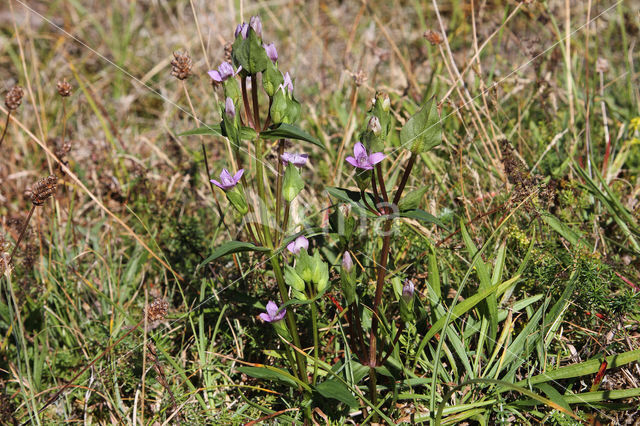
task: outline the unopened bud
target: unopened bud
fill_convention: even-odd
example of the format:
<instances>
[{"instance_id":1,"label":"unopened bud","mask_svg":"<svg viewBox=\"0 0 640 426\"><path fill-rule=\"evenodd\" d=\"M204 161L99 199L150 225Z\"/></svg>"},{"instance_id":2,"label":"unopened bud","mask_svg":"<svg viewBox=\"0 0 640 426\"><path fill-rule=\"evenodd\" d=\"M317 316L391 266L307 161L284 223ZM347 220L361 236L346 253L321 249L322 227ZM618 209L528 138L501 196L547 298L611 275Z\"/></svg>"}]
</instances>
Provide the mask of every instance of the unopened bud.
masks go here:
<instances>
[{"instance_id":1,"label":"unopened bud","mask_svg":"<svg viewBox=\"0 0 640 426\"><path fill-rule=\"evenodd\" d=\"M379 135L381 131L381 126L380 121L377 116L372 116L369 121L368 124L368 128L375 136Z\"/></svg>"},{"instance_id":2,"label":"unopened bud","mask_svg":"<svg viewBox=\"0 0 640 426\"><path fill-rule=\"evenodd\" d=\"M235 106L232 99L228 96L225 101L225 113L229 118L234 119L236 114L235 110Z\"/></svg>"},{"instance_id":3,"label":"unopened bud","mask_svg":"<svg viewBox=\"0 0 640 426\"><path fill-rule=\"evenodd\" d=\"M348 273L352 270L353 266L353 262L350 254L347 250L343 255L342 266L343 269Z\"/></svg>"},{"instance_id":4,"label":"unopened bud","mask_svg":"<svg viewBox=\"0 0 640 426\"><path fill-rule=\"evenodd\" d=\"M408 302L413 298L414 294L414 285L412 281L411 280L407 280L404 284L402 291L402 298L407 302Z\"/></svg>"}]
</instances>

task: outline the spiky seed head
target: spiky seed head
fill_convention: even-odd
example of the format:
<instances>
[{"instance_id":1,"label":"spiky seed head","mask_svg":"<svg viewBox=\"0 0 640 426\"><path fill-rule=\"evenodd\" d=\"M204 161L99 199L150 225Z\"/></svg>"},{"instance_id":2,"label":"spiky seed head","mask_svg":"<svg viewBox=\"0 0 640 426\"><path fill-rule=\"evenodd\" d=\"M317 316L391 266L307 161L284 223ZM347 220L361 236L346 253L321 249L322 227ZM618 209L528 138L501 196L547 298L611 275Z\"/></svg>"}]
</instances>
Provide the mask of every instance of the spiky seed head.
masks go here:
<instances>
[{"instance_id":1,"label":"spiky seed head","mask_svg":"<svg viewBox=\"0 0 640 426\"><path fill-rule=\"evenodd\" d=\"M173 54L174 58L171 62L172 68L171 74L180 80L184 80L190 76L192 67L192 61L190 55L186 52L174 52Z\"/></svg>"},{"instance_id":2,"label":"spiky seed head","mask_svg":"<svg viewBox=\"0 0 640 426\"><path fill-rule=\"evenodd\" d=\"M66 97L70 96L72 92L72 88L71 84L64 79L65 80L58 81L56 85L57 90L59 95L62 97Z\"/></svg>"},{"instance_id":3,"label":"spiky seed head","mask_svg":"<svg viewBox=\"0 0 640 426\"><path fill-rule=\"evenodd\" d=\"M427 30L423 35L423 37L433 45L438 45L442 43L444 41L442 36L438 31L432 30Z\"/></svg>"},{"instance_id":4,"label":"spiky seed head","mask_svg":"<svg viewBox=\"0 0 640 426\"><path fill-rule=\"evenodd\" d=\"M152 322L164 319L166 317L168 310L168 303L163 299L155 299L147 308L147 312L148 321Z\"/></svg>"},{"instance_id":5,"label":"spiky seed head","mask_svg":"<svg viewBox=\"0 0 640 426\"><path fill-rule=\"evenodd\" d=\"M19 86L15 85L7 93L5 97L5 103L6 107L10 110L16 110L20 106L24 93L23 89Z\"/></svg>"},{"instance_id":6,"label":"spiky seed head","mask_svg":"<svg viewBox=\"0 0 640 426\"><path fill-rule=\"evenodd\" d=\"M49 176L41 179L32 186L28 192L31 200L34 205L39 206L43 204L49 198L55 194L57 187L57 178L54 174Z\"/></svg>"},{"instance_id":7,"label":"spiky seed head","mask_svg":"<svg viewBox=\"0 0 640 426\"><path fill-rule=\"evenodd\" d=\"M358 87L364 84L367 80L368 79L364 71L363 70L359 70L353 77L355 83Z\"/></svg>"}]
</instances>

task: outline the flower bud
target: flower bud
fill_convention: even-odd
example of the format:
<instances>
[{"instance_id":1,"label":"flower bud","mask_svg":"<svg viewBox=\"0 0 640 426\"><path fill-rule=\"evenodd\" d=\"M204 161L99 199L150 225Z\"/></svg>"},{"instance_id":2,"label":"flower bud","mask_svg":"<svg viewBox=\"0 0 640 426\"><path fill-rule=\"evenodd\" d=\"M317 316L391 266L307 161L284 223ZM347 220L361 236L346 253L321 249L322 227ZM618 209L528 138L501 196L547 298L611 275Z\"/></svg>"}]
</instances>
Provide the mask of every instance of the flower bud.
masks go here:
<instances>
[{"instance_id":1,"label":"flower bud","mask_svg":"<svg viewBox=\"0 0 640 426\"><path fill-rule=\"evenodd\" d=\"M274 43L269 43L271 44L263 44L263 48L264 47L268 57L274 64L277 62L278 56L276 48Z\"/></svg>"},{"instance_id":2,"label":"flower bud","mask_svg":"<svg viewBox=\"0 0 640 426\"><path fill-rule=\"evenodd\" d=\"M381 126L380 121L377 116L372 116L369 121L368 124L368 130L370 130L375 136L379 135L382 129Z\"/></svg>"},{"instance_id":3,"label":"flower bud","mask_svg":"<svg viewBox=\"0 0 640 426\"><path fill-rule=\"evenodd\" d=\"M225 192L227 199L242 216L246 215L248 211L248 206L244 196L237 186L232 189Z\"/></svg>"},{"instance_id":4,"label":"flower bud","mask_svg":"<svg viewBox=\"0 0 640 426\"><path fill-rule=\"evenodd\" d=\"M406 280L403 287L402 292L402 298L408 303L413 298L414 294L414 285L412 281L410 280Z\"/></svg>"},{"instance_id":5,"label":"flower bud","mask_svg":"<svg viewBox=\"0 0 640 426\"><path fill-rule=\"evenodd\" d=\"M389 95L385 92L381 92L377 94L376 98L376 102L379 102L383 111L389 111L390 107L390 102Z\"/></svg>"},{"instance_id":6,"label":"flower bud","mask_svg":"<svg viewBox=\"0 0 640 426\"><path fill-rule=\"evenodd\" d=\"M262 38L262 25L261 20L259 16L252 16L250 19L250 24L249 22L250 27L254 30L258 37Z\"/></svg>"},{"instance_id":7,"label":"flower bud","mask_svg":"<svg viewBox=\"0 0 640 426\"><path fill-rule=\"evenodd\" d=\"M230 119L234 120L236 115L235 106L233 100L229 97L227 97L225 101L225 113Z\"/></svg>"},{"instance_id":8,"label":"flower bud","mask_svg":"<svg viewBox=\"0 0 640 426\"><path fill-rule=\"evenodd\" d=\"M343 255L342 266L343 269L348 273L350 273L353 267L353 262L350 254L347 250Z\"/></svg>"}]
</instances>

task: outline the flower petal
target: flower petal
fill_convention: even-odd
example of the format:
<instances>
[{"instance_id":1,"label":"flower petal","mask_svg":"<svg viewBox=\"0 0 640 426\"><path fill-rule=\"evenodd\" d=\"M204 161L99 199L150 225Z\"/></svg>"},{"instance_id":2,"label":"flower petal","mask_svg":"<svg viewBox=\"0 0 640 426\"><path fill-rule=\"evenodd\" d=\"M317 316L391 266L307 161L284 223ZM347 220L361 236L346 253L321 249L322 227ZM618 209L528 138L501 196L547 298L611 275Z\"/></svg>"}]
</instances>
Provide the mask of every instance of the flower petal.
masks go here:
<instances>
[{"instance_id":1,"label":"flower petal","mask_svg":"<svg viewBox=\"0 0 640 426\"><path fill-rule=\"evenodd\" d=\"M208 75L215 81L219 83L220 83L223 81L221 76L219 72L216 70L210 70L209 72L208 70Z\"/></svg>"},{"instance_id":2,"label":"flower petal","mask_svg":"<svg viewBox=\"0 0 640 426\"><path fill-rule=\"evenodd\" d=\"M355 167L359 168L361 167L360 165L355 158L351 156L347 156L345 160L350 164Z\"/></svg>"},{"instance_id":3,"label":"flower petal","mask_svg":"<svg viewBox=\"0 0 640 426\"><path fill-rule=\"evenodd\" d=\"M374 165L380 162L386 158L385 154L384 154L381 152L375 152L377 153L372 153L369 157L369 163L372 165Z\"/></svg>"},{"instance_id":4,"label":"flower petal","mask_svg":"<svg viewBox=\"0 0 640 426\"><path fill-rule=\"evenodd\" d=\"M244 169L240 169L233 177L234 182L237 184L240 180L244 172Z\"/></svg>"},{"instance_id":5,"label":"flower petal","mask_svg":"<svg viewBox=\"0 0 640 426\"><path fill-rule=\"evenodd\" d=\"M361 142L357 142L354 147L354 154L355 158L359 158L367 155L367 152L365 147Z\"/></svg>"},{"instance_id":6,"label":"flower petal","mask_svg":"<svg viewBox=\"0 0 640 426\"><path fill-rule=\"evenodd\" d=\"M276 303L272 301L269 301L266 306L266 310L267 312L271 318L274 318L278 312L278 307Z\"/></svg>"},{"instance_id":7,"label":"flower petal","mask_svg":"<svg viewBox=\"0 0 640 426\"><path fill-rule=\"evenodd\" d=\"M210 182L222 189L225 189L223 184L214 179L211 179Z\"/></svg>"},{"instance_id":8,"label":"flower petal","mask_svg":"<svg viewBox=\"0 0 640 426\"><path fill-rule=\"evenodd\" d=\"M263 321L268 322L272 322L272 320L270 316L266 313L260 313L259 316Z\"/></svg>"},{"instance_id":9,"label":"flower petal","mask_svg":"<svg viewBox=\"0 0 640 426\"><path fill-rule=\"evenodd\" d=\"M298 251L302 248L304 248L306 250L308 250L309 244L309 242L307 238L303 236L299 236L295 241L297 248L298 246Z\"/></svg>"}]
</instances>

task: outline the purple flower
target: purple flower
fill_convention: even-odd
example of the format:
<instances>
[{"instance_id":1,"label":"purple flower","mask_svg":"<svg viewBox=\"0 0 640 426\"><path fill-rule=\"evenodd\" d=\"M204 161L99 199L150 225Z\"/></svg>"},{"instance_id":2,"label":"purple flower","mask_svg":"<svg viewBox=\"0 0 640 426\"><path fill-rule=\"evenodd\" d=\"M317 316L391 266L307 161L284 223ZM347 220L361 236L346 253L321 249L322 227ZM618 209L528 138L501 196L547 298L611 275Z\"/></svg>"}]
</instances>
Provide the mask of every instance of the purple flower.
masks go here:
<instances>
[{"instance_id":1,"label":"purple flower","mask_svg":"<svg viewBox=\"0 0 640 426\"><path fill-rule=\"evenodd\" d=\"M220 182L219 182L211 178L211 182L220 188L226 191L236 186L244 172L244 169L240 169L233 177L227 169L223 169L220 175Z\"/></svg>"},{"instance_id":2,"label":"purple flower","mask_svg":"<svg viewBox=\"0 0 640 426\"><path fill-rule=\"evenodd\" d=\"M279 309L276 303L272 301L269 301L266 306L266 312L262 313L259 315L262 320L270 323L279 321L283 319L286 313L286 309Z\"/></svg>"},{"instance_id":3,"label":"purple flower","mask_svg":"<svg viewBox=\"0 0 640 426\"><path fill-rule=\"evenodd\" d=\"M236 114L235 107L233 100L229 97L227 97L225 101L225 114L232 119L234 119Z\"/></svg>"},{"instance_id":4,"label":"purple flower","mask_svg":"<svg viewBox=\"0 0 640 426\"><path fill-rule=\"evenodd\" d=\"M299 253L301 249L303 249L307 250L309 246L309 242L307 238L301 235L287 245L287 249L292 253L294 254L298 254Z\"/></svg>"},{"instance_id":5,"label":"purple flower","mask_svg":"<svg viewBox=\"0 0 640 426\"><path fill-rule=\"evenodd\" d=\"M241 35L243 39L246 39L248 35L249 25L249 24L243 22L242 24L238 24L238 25L235 31L234 36L237 38L239 34Z\"/></svg>"},{"instance_id":6,"label":"purple flower","mask_svg":"<svg viewBox=\"0 0 640 426\"><path fill-rule=\"evenodd\" d=\"M297 167L301 167L305 165L308 159L308 154L304 154L292 153L284 152L281 157L282 162L285 166L290 163Z\"/></svg>"},{"instance_id":7,"label":"purple flower","mask_svg":"<svg viewBox=\"0 0 640 426\"><path fill-rule=\"evenodd\" d=\"M368 154L366 149L362 143L359 142L354 145L354 156L348 156L346 159L347 162L355 167L367 170L372 170L374 165L382 161L386 156L381 152L374 153Z\"/></svg>"},{"instance_id":8,"label":"purple flower","mask_svg":"<svg viewBox=\"0 0 640 426\"><path fill-rule=\"evenodd\" d=\"M414 285L412 281L410 280L406 280L403 287L402 292L402 297L405 301L409 301L413 298L414 292Z\"/></svg>"},{"instance_id":9,"label":"purple flower","mask_svg":"<svg viewBox=\"0 0 640 426\"><path fill-rule=\"evenodd\" d=\"M276 48L274 43L269 43L271 44L263 44L263 48L264 47L268 57L275 64L278 58L278 56Z\"/></svg>"},{"instance_id":10,"label":"purple flower","mask_svg":"<svg viewBox=\"0 0 640 426\"><path fill-rule=\"evenodd\" d=\"M347 273L350 272L353 267L353 262L350 253L346 250L343 255L342 263L342 267Z\"/></svg>"},{"instance_id":11,"label":"purple flower","mask_svg":"<svg viewBox=\"0 0 640 426\"><path fill-rule=\"evenodd\" d=\"M262 36L262 25L261 20L259 16L252 16L250 19L250 26L261 39Z\"/></svg>"},{"instance_id":12,"label":"purple flower","mask_svg":"<svg viewBox=\"0 0 640 426\"><path fill-rule=\"evenodd\" d=\"M283 83L279 86L279 89L282 89L284 93L292 94L293 90L293 84L290 76L288 72L286 72L283 77L284 79Z\"/></svg>"},{"instance_id":13,"label":"purple flower","mask_svg":"<svg viewBox=\"0 0 640 426\"><path fill-rule=\"evenodd\" d=\"M208 71L209 76L217 83L221 83L234 75L235 75L232 65L227 62L223 62L218 68L217 70L212 70ZM240 69L237 70L240 71Z\"/></svg>"}]
</instances>

